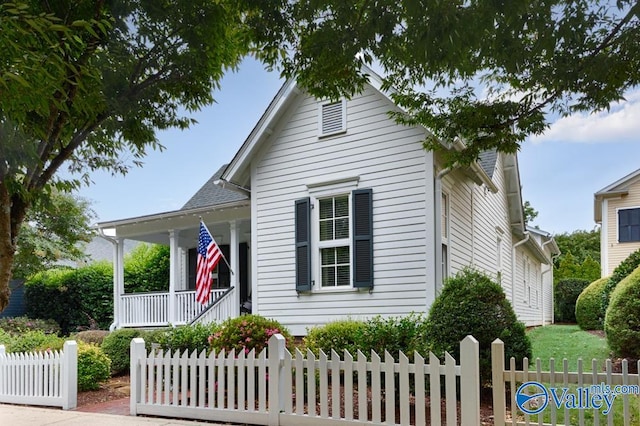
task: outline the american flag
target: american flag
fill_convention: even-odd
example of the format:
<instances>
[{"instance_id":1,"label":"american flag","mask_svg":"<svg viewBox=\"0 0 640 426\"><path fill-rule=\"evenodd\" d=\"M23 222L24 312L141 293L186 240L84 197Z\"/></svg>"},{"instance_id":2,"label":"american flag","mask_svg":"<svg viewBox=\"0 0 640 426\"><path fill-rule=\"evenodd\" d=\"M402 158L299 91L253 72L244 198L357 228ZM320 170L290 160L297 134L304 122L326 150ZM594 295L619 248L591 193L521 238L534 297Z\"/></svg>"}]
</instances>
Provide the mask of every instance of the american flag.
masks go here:
<instances>
[{"instance_id":1,"label":"american flag","mask_svg":"<svg viewBox=\"0 0 640 426\"><path fill-rule=\"evenodd\" d=\"M211 274L222 256L222 252L202 221L200 223L199 238L197 252L196 298L196 301L204 305L208 302L210 294L211 280Z\"/></svg>"}]
</instances>

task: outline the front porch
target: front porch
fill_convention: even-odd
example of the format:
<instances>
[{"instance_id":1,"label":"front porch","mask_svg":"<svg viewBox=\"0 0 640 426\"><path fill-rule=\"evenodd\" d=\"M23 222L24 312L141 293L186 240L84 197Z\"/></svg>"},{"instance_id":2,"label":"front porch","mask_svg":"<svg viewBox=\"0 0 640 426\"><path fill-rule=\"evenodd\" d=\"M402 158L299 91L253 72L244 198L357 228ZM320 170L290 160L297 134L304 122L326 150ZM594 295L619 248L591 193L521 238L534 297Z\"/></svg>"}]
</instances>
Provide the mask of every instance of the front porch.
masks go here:
<instances>
[{"instance_id":1,"label":"front porch","mask_svg":"<svg viewBox=\"0 0 640 426\"><path fill-rule=\"evenodd\" d=\"M99 229L102 236L113 243L114 284L113 288L114 320L110 328L115 329L127 327L156 327L184 325L194 322L217 322L240 315L242 306L250 312L251 287L250 282L251 260L249 244L251 238L250 209L248 200L213 207L190 209L100 224ZM124 240L168 245L170 254L168 291L141 293L125 293L124 270ZM208 305L202 305L197 302L195 286L199 221L205 222L229 263L228 267L224 261L220 261L211 277L212 288Z\"/></svg>"}]
</instances>

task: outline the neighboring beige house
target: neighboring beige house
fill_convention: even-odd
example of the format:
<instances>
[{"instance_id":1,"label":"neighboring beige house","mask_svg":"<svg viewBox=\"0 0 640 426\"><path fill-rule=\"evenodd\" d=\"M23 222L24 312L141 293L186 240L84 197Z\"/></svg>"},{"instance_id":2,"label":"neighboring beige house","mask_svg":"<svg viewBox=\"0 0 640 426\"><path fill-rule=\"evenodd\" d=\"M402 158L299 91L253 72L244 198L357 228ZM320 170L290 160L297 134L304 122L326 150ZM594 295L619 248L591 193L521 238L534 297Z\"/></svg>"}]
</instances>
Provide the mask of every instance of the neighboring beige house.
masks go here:
<instances>
[{"instance_id":1,"label":"neighboring beige house","mask_svg":"<svg viewBox=\"0 0 640 426\"><path fill-rule=\"evenodd\" d=\"M387 113L398 108L381 88L381 80L371 71L370 84L352 99L330 102L316 99L300 90L292 80L285 83L230 163L220 168L181 210L98 224L117 244L115 265L121 265L123 239L163 243L171 247L171 282L168 294L124 294L121 267L115 268L115 327L190 323L204 309L194 304L193 276L199 217L204 220L220 245L226 246L234 275L221 270L215 274L215 303L195 321L210 321L240 314L239 305L265 317L277 319L296 335L305 335L307 328L339 319L400 316L415 312L428 312L445 278L469 266L482 270L500 282L520 319L530 326L553 322L552 276L551 259L558 250L550 234L525 228L517 156L485 151L471 167L447 169L436 153L423 150L423 141L430 132L425 128L400 126ZM446 149L461 149L461 142L453 142Z\"/></svg>"},{"instance_id":2,"label":"neighboring beige house","mask_svg":"<svg viewBox=\"0 0 640 426\"><path fill-rule=\"evenodd\" d=\"M633 252L640 249L640 168L626 176L598 191L594 195L594 216L595 222L601 225L601 276L607 276L611 274L617 265Z\"/></svg>"}]
</instances>

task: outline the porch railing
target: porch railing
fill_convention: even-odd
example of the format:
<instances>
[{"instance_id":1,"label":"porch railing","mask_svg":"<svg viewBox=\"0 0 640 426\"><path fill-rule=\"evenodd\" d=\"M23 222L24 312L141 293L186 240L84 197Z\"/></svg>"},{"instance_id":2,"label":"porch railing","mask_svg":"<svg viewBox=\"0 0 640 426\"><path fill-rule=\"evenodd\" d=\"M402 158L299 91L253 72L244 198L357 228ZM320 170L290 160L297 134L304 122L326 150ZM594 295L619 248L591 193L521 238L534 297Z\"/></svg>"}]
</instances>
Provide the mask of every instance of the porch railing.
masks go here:
<instances>
[{"instance_id":1,"label":"porch railing","mask_svg":"<svg viewBox=\"0 0 640 426\"><path fill-rule=\"evenodd\" d=\"M166 292L141 293L125 294L120 296L120 304L119 327L154 327L172 325L183 325L190 322L204 311L209 306L199 304L195 298L195 290L176 292L174 302L175 310L174 315L170 315L170 293ZM227 289L212 289L210 297L210 301L215 301L224 294Z\"/></svg>"}]
</instances>

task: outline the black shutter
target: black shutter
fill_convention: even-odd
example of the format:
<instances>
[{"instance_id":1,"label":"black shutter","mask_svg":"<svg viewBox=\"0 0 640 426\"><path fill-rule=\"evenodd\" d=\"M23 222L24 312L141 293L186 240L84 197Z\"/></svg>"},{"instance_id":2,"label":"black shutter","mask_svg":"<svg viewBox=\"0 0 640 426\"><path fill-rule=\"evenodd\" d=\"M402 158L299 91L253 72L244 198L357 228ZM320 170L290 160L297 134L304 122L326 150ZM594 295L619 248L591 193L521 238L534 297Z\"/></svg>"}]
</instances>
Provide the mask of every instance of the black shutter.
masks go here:
<instances>
[{"instance_id":1,"label":"black shutter","mask_svg":"<svg viewBox=\"0 0 640 426\"><path fill-rule=\"evenodd\" d=\"M355 288L373 288L373 244L372 207L372 189L359 189L353 191L353 202L352 206L353 226L353 284Z\"/></svg>"},{"instance_id":2,"label":"black shutter","mask_svg":"<svg viewBox=\"0 0 640 426\"><path fill-rule=\"evenodd\" d=\"M310 198L295 200L295 239L296 261L296 291L311 291L311 269L310 230L311 226L310 219Z\"/></svg>"}]
</instances>

